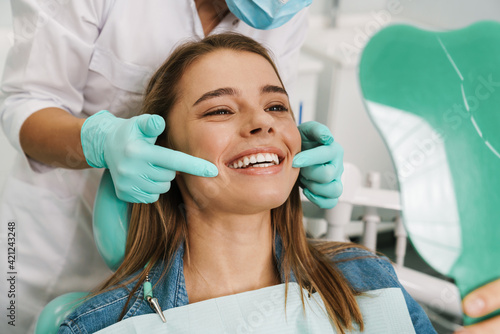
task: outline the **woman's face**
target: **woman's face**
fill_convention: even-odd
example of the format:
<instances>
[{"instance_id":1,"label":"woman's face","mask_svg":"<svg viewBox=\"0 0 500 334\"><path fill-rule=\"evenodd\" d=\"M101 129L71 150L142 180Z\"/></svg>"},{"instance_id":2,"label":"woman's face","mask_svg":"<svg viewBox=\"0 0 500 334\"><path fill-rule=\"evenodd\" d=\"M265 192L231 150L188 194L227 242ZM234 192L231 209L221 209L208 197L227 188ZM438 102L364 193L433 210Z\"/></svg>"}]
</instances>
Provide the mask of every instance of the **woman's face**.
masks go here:
<instances>
[{"instance_id":1,"label":"woman's face","mask_svg":"<svg viewBox=\"0 0 500 334\"><path fill-rule=\"evenodd\" d=\"M194 62L185 72L180 83L178 101L168 117L170 137L174 149L208 160L217 166L220 174L215 178L204 178L181 173L177 178L186 205L193 204L203 210L221 210L234 213L255 213L280 206L287 199L299 173L298 169L292 168L292 159L300 150L301 142L298 130L293 119L287 95L270 63L264 58L254 53L225 50L218 50L202 57Z\"/></svg>"}]
</instances>

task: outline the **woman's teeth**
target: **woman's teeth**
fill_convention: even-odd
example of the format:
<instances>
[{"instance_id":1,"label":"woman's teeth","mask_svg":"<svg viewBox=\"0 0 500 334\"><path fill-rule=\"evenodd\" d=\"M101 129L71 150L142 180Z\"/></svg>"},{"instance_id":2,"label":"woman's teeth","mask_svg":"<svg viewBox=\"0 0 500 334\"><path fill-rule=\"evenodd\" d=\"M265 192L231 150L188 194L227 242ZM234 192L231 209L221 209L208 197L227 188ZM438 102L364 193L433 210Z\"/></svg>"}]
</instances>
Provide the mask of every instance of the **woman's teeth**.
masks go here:
<instances>
[{"instance_id":1,"label":"woman's teeth","mask_svg":"<svg viewBox=\"0 0 500 334\"><path fill-rule=\"evenodd\" d=\"M249 155L241 158L238 160L230 164L229 167L234 169L252 167L268 167L279 164L279 159L277 154L271 153L259 153L257 154Z\"/></svg>"}]
</instances>

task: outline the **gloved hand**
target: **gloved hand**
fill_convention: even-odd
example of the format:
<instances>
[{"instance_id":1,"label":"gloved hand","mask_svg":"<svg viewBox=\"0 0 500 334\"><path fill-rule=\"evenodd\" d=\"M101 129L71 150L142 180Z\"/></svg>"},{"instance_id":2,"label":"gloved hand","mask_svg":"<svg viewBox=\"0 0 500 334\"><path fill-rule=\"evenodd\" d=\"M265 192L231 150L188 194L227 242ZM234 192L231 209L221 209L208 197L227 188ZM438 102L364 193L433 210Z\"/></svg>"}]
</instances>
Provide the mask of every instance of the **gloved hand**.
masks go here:
<instances>
[{"instance_id":1,"label":"gloved hand","mask_svg":"<svg viewBox=\"0 0 500 334\"><path fill-rule=\"evenodd\" d=\"M126 119L118 118L104 110L87 118L81 129L81 139L83 151L88 164L96 168L109 168L118 198L127 202L151 203L158 200L159 195L168 191L177 171L205 177L213 177L218 175L217 167L208 161L179 152L155 145L156 138L165 130L165 121L161 116L146 114Z\"/></svg>"},{"instance_id":2,"label":"gloved hand","mask_svg":"<svg viewBox=\"0 0 500 334\"><path fill-rule=\"evenodd\" d=\"M343 163L343 149L334 139L329 129L325 125L312 121L299 125L299 131L301 135L302 143L302 152L298 153L293 160L293 167L297 168L301 168L299 179L302 185L304 194L308 199L319 207L325 209L334 207L337 203L343 189L341 181L341 176L344 170Z\"/></svg>"}]
</instances>

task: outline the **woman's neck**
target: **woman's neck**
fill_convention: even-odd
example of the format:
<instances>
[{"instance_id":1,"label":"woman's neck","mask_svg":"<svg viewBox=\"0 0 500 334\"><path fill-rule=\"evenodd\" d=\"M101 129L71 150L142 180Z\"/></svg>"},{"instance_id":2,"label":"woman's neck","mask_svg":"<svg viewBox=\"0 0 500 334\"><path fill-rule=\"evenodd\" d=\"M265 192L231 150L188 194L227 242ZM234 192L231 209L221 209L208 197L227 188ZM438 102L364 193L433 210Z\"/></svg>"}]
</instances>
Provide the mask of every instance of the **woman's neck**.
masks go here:
<instances>
[{"instance_id":1,"label":"woman's neck","mask_svg":"<svg viewBox=\"0 0 500 334\"><path fill-rule=\"evenodd\" d=\"M189 300L192 303L212 298L253 290L281 283L276 267L272 249L274 241L271 225L270 212L249 216L229 215L188 215L188 246L184 255L184 272Z\"/></svg>"}]
</instances>

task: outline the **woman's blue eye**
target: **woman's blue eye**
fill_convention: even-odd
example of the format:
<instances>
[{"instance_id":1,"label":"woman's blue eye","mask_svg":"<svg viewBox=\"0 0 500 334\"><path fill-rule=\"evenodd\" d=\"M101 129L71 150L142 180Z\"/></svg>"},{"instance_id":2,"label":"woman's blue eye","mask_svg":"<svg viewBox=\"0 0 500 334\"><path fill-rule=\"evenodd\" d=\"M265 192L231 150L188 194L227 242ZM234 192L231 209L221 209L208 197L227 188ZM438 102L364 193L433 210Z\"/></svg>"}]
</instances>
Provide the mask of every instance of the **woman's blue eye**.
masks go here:
<instances>
[{"instance_id":1,"label":"woman's blue eye","mask_svg":"<svg viewBox=\"0 0 500 334\"><path fill-rule=\"evenodd\" d=\"M271 111L284 112L288 112L288 107L287 109L284 105L278 104L279 105L274 105L264 110L267 111Z\"/></svg>"}]
</instances>

